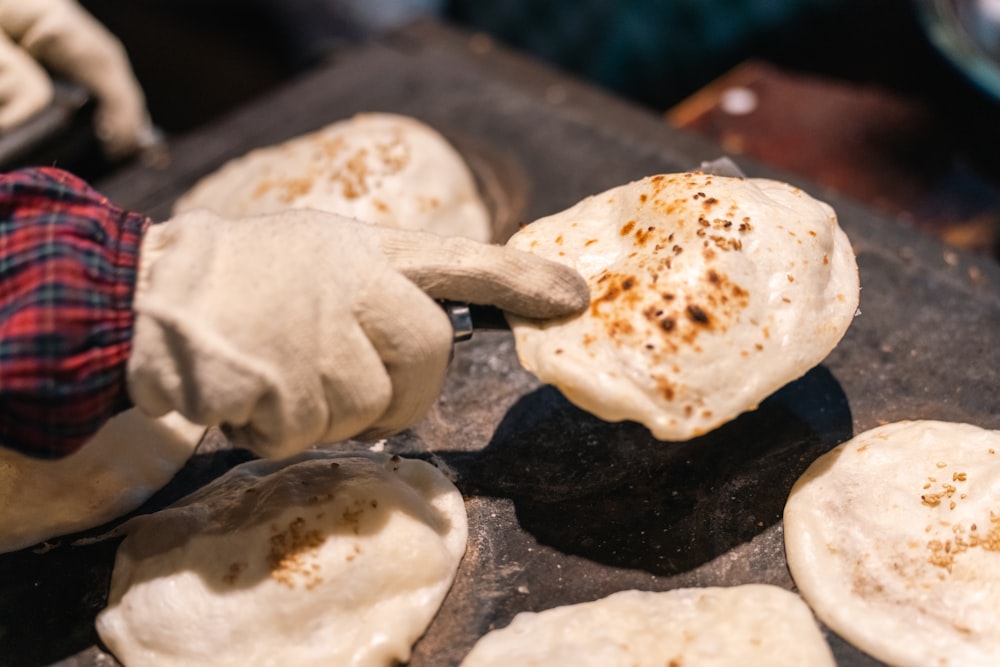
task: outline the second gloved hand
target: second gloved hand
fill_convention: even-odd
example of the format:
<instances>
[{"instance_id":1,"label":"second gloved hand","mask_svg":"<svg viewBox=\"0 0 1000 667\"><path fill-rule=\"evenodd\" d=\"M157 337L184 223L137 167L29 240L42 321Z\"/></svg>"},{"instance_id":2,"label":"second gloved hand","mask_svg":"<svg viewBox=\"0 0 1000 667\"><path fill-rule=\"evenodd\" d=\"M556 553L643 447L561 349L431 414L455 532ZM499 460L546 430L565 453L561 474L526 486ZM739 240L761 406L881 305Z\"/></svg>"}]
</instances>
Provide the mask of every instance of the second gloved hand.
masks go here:
<instances>
[{"instance_id":1,"label":"second gloved hand","mask_svg":"<svg viewBox=\"0 0 1000 667\"><path fill-rule=\"evenodd\" d=\"M197 424L224 425L235 443L268 457L288 456L314 443L386 434L403 429L421 417L437 398L443 383L452 343L451 325L434 298L491 304L524 317L553 318L585 309L589 296L584 280L571 269L512 249L417 232L378 228L327 213L300 211L230 221L200 210L151 227L143 241L135 300L136 321L127 379L129 392L136 405L153 416L175 410Z\"/></svg>"},{"instance_id":2,"label":"second gloved hand","mask_svg":"<svg viewBox=\"0 0 1000 667\"><path fill-rule=\"evenodd\" d=\"M47 75L38 64L28 67L23 61L32 58L57 74L87 89L96 99L95 131L105 151L111 158L121 158L156 145L160 139L149 118L144 94L133 72L124 45L75 0L0 0L0 66L0 84L4 70L17 73L26 84L0 94L0 131L15 126L42 108L52 99L52 82L39 83L39 78Z\"/></svg>"}]
</instances>

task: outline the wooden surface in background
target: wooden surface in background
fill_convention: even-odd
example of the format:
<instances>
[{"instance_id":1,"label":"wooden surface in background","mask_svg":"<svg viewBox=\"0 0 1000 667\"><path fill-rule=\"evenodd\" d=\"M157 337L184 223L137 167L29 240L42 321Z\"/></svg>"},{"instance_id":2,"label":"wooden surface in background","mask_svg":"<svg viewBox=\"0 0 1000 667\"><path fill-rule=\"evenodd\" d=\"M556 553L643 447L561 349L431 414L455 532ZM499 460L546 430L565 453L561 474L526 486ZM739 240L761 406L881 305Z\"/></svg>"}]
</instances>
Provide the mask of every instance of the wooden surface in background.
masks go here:
<instances>
[{"instance_id":1,"label":"wooden surface in background","mask_svg":"<svg viewBox=\"0 0 1000 667\"><path fill-rule=\"evenodd\" d=\"M746 61L668 111L666 117L671 124L717 141L732 157L746 156L801 176L853 198L892 218L923 230L956 247L996 256L1000 239L1000 180L976 168L951 138L952 130L924 104L884 89L787 71L761 61Z\"/></svg>"}]
</instances>

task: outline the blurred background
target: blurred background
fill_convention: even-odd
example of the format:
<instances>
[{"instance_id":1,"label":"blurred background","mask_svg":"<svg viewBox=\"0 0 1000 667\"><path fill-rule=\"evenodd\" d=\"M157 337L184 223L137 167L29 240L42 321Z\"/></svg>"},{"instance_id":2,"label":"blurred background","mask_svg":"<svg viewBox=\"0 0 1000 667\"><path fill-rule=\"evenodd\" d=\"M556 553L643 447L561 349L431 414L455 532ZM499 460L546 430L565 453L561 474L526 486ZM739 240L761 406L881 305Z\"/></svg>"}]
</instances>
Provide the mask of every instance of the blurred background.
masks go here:
<instances>
[{"instance_id":1,"label":"blurred background","mask_svg":"<svg viewBox=\"0 0 1000 667\"><path fill-rule=\"evenodd\" d=\"M341 51L424 17L492 36L495 40L662 114L667 121L718 141L729 153L747 155L837 189L908 223L929 229L957 247L997 255L1000 231L1000 103L989 76L971 66L946 18L961 11L958 0L215 0L81 0L81 4L123 41L147 97L153 120L169 137L200 127L309 68L335 61ZM64 165L93 180L115 168L94 151L77 150ZM968 28L1000 43L1000 32L978 15L964 18ZM996 6L1000 0L972 0L982 9Z\"/></svg>"}]
</instances>

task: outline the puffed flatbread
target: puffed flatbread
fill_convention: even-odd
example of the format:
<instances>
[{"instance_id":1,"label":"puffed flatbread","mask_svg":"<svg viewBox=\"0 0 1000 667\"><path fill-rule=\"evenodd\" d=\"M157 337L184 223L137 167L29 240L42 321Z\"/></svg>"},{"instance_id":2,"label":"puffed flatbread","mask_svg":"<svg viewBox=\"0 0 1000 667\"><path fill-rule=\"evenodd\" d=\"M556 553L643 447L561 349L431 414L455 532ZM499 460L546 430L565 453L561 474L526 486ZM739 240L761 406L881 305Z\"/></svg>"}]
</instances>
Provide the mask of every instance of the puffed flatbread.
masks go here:
<instances>
[{"instance_id":1,"label":"puffed flatbread","mask_svg":"<svg viewBox=\"0 0 1000 667\"><path fill-rule=\"evenodd\" d=\"M808 607L797 595L773 585L750 584L739 586L678 589L665 592L623 591L596 601L550 609L538 613L520 612L507 627L492 631L479 640L460 667L702 667L834 667L832 654Z\"/></svg>"},{"instance_id":2,"label":"puffed flatbread","mask_svg":"<svg viewBox=\"0 0 1000 667\"><path fill-rule=\"evenodd\" d=\"M73 454L62 459L44 460L31 458L9 449L0 448L0 552L14 551L56 537L96 527L134 510L170 481L192 456L205 431L204 427L191 424L174 412L153 420L133 408L109 420L90 441Z\"/></svg>"},{"instance_id":3,"label":"puffed flatbread","mask_svg":"<svg viewBox=\"0 0 1000 667\"><path fill-rule=\"evenodd\" d=\"M1000 433L965 424L934 421L910 421L884 425L861 434L817 459L793 486L784 513L784 533L788 565L801 594L822 621L849 642L882 661L900 667L983 667L1000 665Z\"/></svg>"},{"instance_id":4,"label":"puffed flatbread","mask_svg":"<svg viewBox=\"0 0 1000 667\"><path fill-rule=\"evenodd\" d=\"M566 210L527 225L510 239L507 245L573 266L590 285L591 305L582 315L542 323L509 316L521 363L543 381L555 385L574 404L608 421L633 420L644 424L660 440L685 440L704 433L757 406L766 396L821 362L841 339L855 315L859 296L858 272L852 248L831 207L788 184L770 180L726 177L697 172L652 176L591 196Z\"/></svg>"},{"instance_id":5,"label":"puffed flatbread","mask_svg":"<svg viewBox=\"0 0 1000 667\"><path fill-rule=\"evenodd\" d=\"M202 179L175 203L174 214L205 207L223 216L234 218L304 208L333 212L380 226L427 231L449 236L461 236L484 242L491 241L492 228L487 208L481 198L472 172L456 149L437 131L414 118L388 113L364 113L275 145L259 148L231 161Z\"/></svg>"},{"instance_id":6,"label":"puffed flatbread","mask_svg":"<svg viewBox=\"0 0 1000 667\"><path fill-rule=\"evenodd\" d=\"M283 461L258 460L241 465L166 510L133 519L125 527L128 536L118 550L107 608L100 613L95 624L101 639L126 667L145 666L254 667L387 666L405 662L450 588L466 546L467 524L462 496L444 474L429 463L378 453L341 453L310 451Z\"/></svg>"}]
</instances>

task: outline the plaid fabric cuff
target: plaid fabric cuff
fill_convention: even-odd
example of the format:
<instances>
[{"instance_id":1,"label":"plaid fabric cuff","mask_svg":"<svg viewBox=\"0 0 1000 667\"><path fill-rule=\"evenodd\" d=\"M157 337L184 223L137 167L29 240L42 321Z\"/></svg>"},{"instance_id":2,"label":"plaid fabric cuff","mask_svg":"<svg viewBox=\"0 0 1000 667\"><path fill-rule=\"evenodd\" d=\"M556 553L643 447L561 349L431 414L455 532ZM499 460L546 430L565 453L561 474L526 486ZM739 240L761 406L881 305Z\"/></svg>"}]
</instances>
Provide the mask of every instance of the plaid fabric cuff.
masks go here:
<instances>
[{"instance_id":1,"label":"plaid fabric cuff","mask_svg":"<svg viewBox=\"0 0 1000 667\"><path fill-rule=\"evenodd\" d=\"M110 417L129 406L125 385L125 366L130 352L134 316L132 310L140 243L150 219L120 209L77 177L55 168L32 168L0 175L0 443L33 456L53 458L70 454L84 444Z\"/></svg>"}]
</instances>

